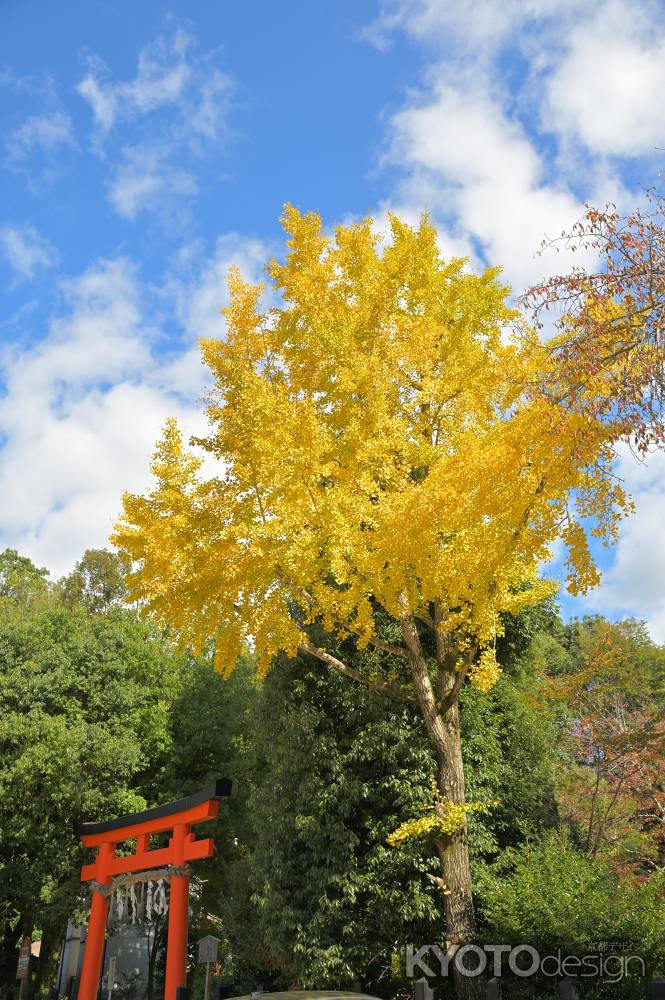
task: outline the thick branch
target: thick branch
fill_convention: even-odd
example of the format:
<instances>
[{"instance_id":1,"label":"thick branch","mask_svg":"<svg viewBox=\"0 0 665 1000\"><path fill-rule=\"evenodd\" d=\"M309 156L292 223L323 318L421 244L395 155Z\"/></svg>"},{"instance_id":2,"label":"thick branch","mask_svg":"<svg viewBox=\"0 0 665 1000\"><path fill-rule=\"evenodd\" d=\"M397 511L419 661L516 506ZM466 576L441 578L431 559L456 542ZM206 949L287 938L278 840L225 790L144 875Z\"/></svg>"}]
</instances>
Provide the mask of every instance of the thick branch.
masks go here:
<instances>
[{"instance_id":1,"label":"thick branch","mask_svg":"<svg viewBox=\"0 0 665 1000\"><path fill-rule=\"evenodd\" d=\"M429 734L439 756L446 754L447 745L445 729L437 705L423 650L413 614L412 615L406 594L400 594L399 599L401 613L399 619L409 656L409 660L421 711Z\"/></svg>"},{"instance_id":2,"label":"thick branch","mask_svg":"<svg viewBox=\"0 0 665 1000\"><path fill-rule=\"evenodd\" d=\"M478 651L478 647L475 643L466 653L463 666L456 672L455 679L452 686L441 701L439 706L441 714L445 716L448 711L456 702L469 670Z\"/></svg>"},{"instance_id":3,"label":"thick branch","mask_svg":"<svg viewBox=\"0 0 665 1000\"><path fill-rule=\"evenodd\" d=\"M301 642L299 650L310 654L342 674L370 688L402 702L417 704L418 700L415 696L411 695L404 689L387 682L371 679L346 664L331 654L309 642Z\"/></svg>"},{"instance_id":4,"label":"thick branch","mask_svg":"<svg viewBox=\"0 0 665 1000\"><path fill-rule=\"evenodd\" d=\"M428 627L434 630L435 624L434 619L423 610L418 610L420 611L414 612L414 618L420 621Z\"/></svg>"},{"instance_id":5,"label":"thick branch","mask_svg":"<svg viewBox=\"0 0 665 1000\"><path fill-rule=\"evenodd\" d=\"M433 618L431 624L435 638L437 662L440 668L444 667L449 645L447 638L442 631L440 627L444 619L444 616L441 607L440 601L438 599L433 602Z\"/></svg>"},{"instance_id":6,"label":"thick branch","mask_svg":"<svg viewBox=\"0 0 665 1000\"><path fill-rule=\"evenodd\" d=\"M407 660L408 656L406 652L403 648L384 641L376 637L370 637L364 636L361 632L351 629L342 622L336 622L340 627L345 628L350 634L360 638L366 638L369 644L383 651L400 657Z\"/></svg>"}]
</instances>

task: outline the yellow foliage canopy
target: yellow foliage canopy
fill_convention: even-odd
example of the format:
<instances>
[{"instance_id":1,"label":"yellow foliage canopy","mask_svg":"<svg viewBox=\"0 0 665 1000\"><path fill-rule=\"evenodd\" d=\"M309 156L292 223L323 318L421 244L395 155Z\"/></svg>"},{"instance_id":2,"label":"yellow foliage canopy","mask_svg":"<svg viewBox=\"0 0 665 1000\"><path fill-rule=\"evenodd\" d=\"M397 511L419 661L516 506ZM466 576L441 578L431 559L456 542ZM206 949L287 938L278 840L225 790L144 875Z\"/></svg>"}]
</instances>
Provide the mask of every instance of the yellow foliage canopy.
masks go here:
<instances>
[{"instance_id":1,"label":"yellow foliage canopy","mask_svg":"<svg viewBox=\"0 0 665 1000\"><path fill-rule=\"evenodd\" d=\"M442 260L430 222L411 227L392 216L390 241L381 245L369 220L324 235L319 217L287 207L283 221L289 237L286 261L267 265L278 306L261 309L262 288L246 284L236 270L230 273L225 337L200 342L214 381L208 398L209 437L192 442L220 460L216 478L200 477L201 461L184 445L175 422L169 420L154 459L155 489L143 496L127 494L113 540L134 562L130 593L150 615L173 626L196 648L214 638L219 669L231 670L239 649L252 637L263 669L278 650L294 653L305 638L292 612L295 604L330 630L352 630L362 646L373 634L372 599L393 615L417 614L436 600L443 613L439 631L457 637L457 651L472 641L490 647L500 614L537 601L550 586L537 580L538 565L555 539L562 537L569 547L570 588L582 589L598 582L580 517L594 518L594 532L610 540L627 501L609 469L618 429L611 422L566 404L566 384L558 396L541 390L561 382L556 357L508 306L497 268L478 275L466 272L464 259ZM481 686L490 687L496 670L488 656L475 670ZM596 373L587 393L606 389L605 375Z\"/></svg>"}]
</instances>

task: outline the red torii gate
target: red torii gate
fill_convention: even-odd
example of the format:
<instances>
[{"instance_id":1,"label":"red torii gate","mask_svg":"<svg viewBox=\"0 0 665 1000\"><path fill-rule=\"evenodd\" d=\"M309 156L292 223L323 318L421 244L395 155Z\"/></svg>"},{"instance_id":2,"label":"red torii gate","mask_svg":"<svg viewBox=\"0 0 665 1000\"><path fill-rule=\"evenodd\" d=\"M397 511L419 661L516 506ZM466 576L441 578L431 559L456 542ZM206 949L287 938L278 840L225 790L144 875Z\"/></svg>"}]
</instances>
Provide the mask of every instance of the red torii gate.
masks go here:
<instances>
[{"instance_id":1,"label":"red torii gate","mask_svg":"<svg viewBox=\"0 0 665 1000\"><path fill-rule=\"evenodd\" d=\"M197 840L191 829L193 825L217 816L220 799L230 796L231 782L227 779L217 779L214 783L181 800L105 822L88 822L80 824L78 832L85 847L98 849L95 861L82 867L81 881L93 880L92 903L78 995L78 1000L96 1000L99 988L110 894L114 877L168 865L178 870L170 875L170 892L164 1000L176 1000L176 988L186 985L186 967L189 901L189 874L182 870L186 862L213 856L214 844L212 838ZM169 830L173 831L167 847L149 850L149 839L152 834L164 833ZM124 857L116 857L116 845L135 837L137 841L135 853Z\"/></svg>"}]
</instances>

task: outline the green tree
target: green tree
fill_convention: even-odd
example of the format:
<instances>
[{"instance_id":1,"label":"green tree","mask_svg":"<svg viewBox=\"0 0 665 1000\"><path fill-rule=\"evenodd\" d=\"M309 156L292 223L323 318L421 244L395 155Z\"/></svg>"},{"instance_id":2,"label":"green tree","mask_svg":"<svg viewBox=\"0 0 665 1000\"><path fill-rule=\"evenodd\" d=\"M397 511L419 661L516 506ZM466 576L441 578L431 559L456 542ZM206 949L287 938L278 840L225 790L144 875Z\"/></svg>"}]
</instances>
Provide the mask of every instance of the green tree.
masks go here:
<instances>
[{"instance_id":1,"label":"green tree","mask_svg":"<svg viewBox=\"0 0 665 1000\"><path fill-rule=\"evenodd\" d=\"M8 549L0 554L0 600L8 599L20 602L27 605L45 596L49 591L48 572L45 568L38 568L26 557L19 555L16 550Z\"/></svg>"},{"instance_id":2,"label":"green tree","mask_svg":"<svg viewBox=\"0 0 665 1000\"><path fill-rule=\"evenodd\" d=\"M228 686L207 659L196 660L177 650L166 634L138 620L135 613L115 605L117 567L110 553L88 552L78 565L85 585L78 589L49 585L46 574L12 551L0 556L0 579L4 580L0 621L0 924L5 978L11 981L16 960L16 942L20 934L41 930L43 943L39 979L46 975L69 916L82 904L80 875L83 853L75 829L78 821L119 815L185 795L229 767L231 721L243 718L234 690L240 686L243 672Z\"/></svg>"},{"instance_id":3,"label":"green tree","mask_svg":"<svg viewBox=\"0 0 665 1000\"><path fill-rule=\"evenodd\" d=\"M73 571L59 582L64 600L69 603L83 604L94 612L103 611L121 600L125 593L125 585L126 565L118 554L105 549L87 549L81 560L77 562Z\"/></svg>"},{"instance_id":4,"label":"green tree","mask_svg":"<svg viewBox=\"0 0 665 1000\"><path fill-rule=\"evenodd\" d=\"M234 891L220 904L245 986L270 977L279 985L336 986L363 979L374 994L393 996L400 985L406 943L440 940L437 922L441 890L429 874L437 871L435 846L427 836L409 839L400 851L387 843L388 837L403 822L430 808L436 765L418 708L390 701L369 690L354 691L341 676L322 670L307 657L278 658L266 677L241 750L250 786L245 819L228 877ZM475 798L498 803L488 814L475 814L470 821L470 850L475 861L479 891L491 875L490 864L506 846L518 844L555 820L551 768L551 732L538 709L530 705L528 694L536 682L523 656L541 619L536 613L525 620L517 617L508 624L503 650L504 674L488 698L469 688L461 698L466 777ZM338 646L330 635L325 644L347 657L353 668L369 671L372 654Z\"/></svg>"},{"instance_id":5,"label":"green tree","mask_svg":"<svg viewBox=\"0 0 665 1000\"><path fill-rule=\"evenodd\" d=\"M552 831L538 843L505 853L493 879L486 887L481 911L486 939L513 945L528 943L543 956L560 953L578 958L603 952L642 957L648 977L665 973L664 896L665 882L662 875L646 884L633 881L621 881L605 862L584 857L566 837ZM618 962L608 963L606 981L597 976L586 980L584 997L640 999L644 996L645 982L639 962L635 961L628 966L629 976L620 982L608 982L617 971ZM517 980L510 985L510 996L550 996L544 980L526 980L527 992L519 993Z\"/></svg>"},{"instance_id":6,"label":"green tree","mask_svg":"<svg viewBox=\"0 0 665 1000\"><path fill-rule=\"evenodd\" d=\"M559 746L562 752L557 779L560 808L580 849L590 856L601 856L612 863L617 871L631 871L646 875L665 868L665 725L665 649L652 642L643 623L632 620L610 623L597 616L568 624L556 640L565 647L565 661L550 675L548 683L550 699L557 707Z\"/></svg>"}]
</instances>

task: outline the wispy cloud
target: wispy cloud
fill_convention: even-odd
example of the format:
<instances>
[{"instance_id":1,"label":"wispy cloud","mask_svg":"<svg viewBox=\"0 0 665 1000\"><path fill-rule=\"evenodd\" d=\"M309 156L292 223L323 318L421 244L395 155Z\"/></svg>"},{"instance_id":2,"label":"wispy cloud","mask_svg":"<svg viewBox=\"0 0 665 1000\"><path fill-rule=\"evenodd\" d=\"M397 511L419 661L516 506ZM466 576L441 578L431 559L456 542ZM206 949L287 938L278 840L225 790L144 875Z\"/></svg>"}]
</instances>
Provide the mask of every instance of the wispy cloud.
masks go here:
<instances>
[{"instance_id":1,"label":"wispy cloud","mask_svg":"<svg viewBox=\"0 0 665 1000\"><path fill-rule=\"evenodd\" d=\"M12 96L5 118L2 138L0 142L3 152L2 165L23 177L32 193L38 193L57 176L64 154L78 148L72 119L66 110L60 98L55 80L49 72L39 72L35 74L19 75L5 69L0 74L0 87L9 89Z\"/></svg>"},{"instance_id":2,"label":"wispy cloud","mask_svg":"<svg viewBox=\"0 0 665 1000\"><path fill-rule=\"evenodd\" d=\"M7 160L10 165L20 165L36 149L49 154L61 147L75 147L71 118L64 111L53 111L29 116L22 124L9 133L5 141Z\"/></svg>"},{"instance_id":3,"label":"wispy cloud","mask_svg":"<svg viewBox=\"0 0 665 1000\"><path fill-rule=\"evenodd\" d=\"M596 5L595 0L504 0L500 4L493 0L389 0L381 0L379 14L361 33L364 38L380 48L389 48L395 32L401 32L435 50L454 45L454 56L477 60L494 55L508 41L517 46L525 44L531 32L536 32L542 39L544 31L554 18L560 30L570 17L581 18Z\"/></svg>"},{"instance_id":4,"label":"wispy cloud","mask_svg":"<svg viewBox=\"0 0 665 1000\"><path fill-rule=\"evenodd\" d=\"M0 227L0 256L10 268L15 282L31 280L38 270L50 268L55 264L57 257L54 246L31 224L15 225L8 224Z\"/></svg>"},{"instance_id":5,"label":"wispy cloud","mask_svg":"<svg viewBox=\"0 0 665 1000\"><path fill-rule=\"evenodd\" d=\"M195 197L199 188L196 175L200 161L220 148L220 144L228 134L228 117L233 86L231 78L209 62L209 57L198 52L192 38L183 30L177 29L169 36L160 36L139 51L135 75L129 80L115 80L111 71L94 53L86 55L87 71L75 89L89 105L93 113L92 147L108 164L107 192L112 208L124 218L132 221L143 213L152 212L174 216L173 207L177 202L186 203Z\"/></svg>"},{"instance_id":6,"label":"wispy cloud","mask_svg":"<svg viewBox=\"0 0 665 1000\"><path fill-rule=\"evenodd\" d=\"M191 198L197 194L198 186L194 177L190 172L177 168L169 163L168 152L162 152L158 147L141 146L124 148L122 162L114 169L109 186L109 200L118 214L129 220L133 220L141 213L159 208L163 212L173 207L173 203L183 198Z\"/></svg>"},{"instance_id":7,"label":"wispy cloud","mask_svg":"<svg viewBox=\"0 0 665 1000\"><path fill-rule=\"evenodd\" d=\"M234 86L230 76L216 69L211 69L205 73L189 109L185 131L189 140L198 151L202 151L200 139L214 145L227 135L228 130L227 121L230 105L230 98L233 92Z\"/></svg>"},{"instance_id":8,"label":"wispy cloud","mask_svg":"<svg viewBox=\"0 0 665 1000\"><path fill-rule=\"evenodd\" d=\"M114 82L109 69L97 55L88 55L88 71L75 89L89 103L93 112L97 139L103 138L118 123L134 119L168 105L177 105L183 95L193 73L187 61L187 53L190 43L189 35L177 30L171 39L160 37L139 52L136 76L132 80Z\"/></svg>"}]
</instances>

